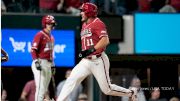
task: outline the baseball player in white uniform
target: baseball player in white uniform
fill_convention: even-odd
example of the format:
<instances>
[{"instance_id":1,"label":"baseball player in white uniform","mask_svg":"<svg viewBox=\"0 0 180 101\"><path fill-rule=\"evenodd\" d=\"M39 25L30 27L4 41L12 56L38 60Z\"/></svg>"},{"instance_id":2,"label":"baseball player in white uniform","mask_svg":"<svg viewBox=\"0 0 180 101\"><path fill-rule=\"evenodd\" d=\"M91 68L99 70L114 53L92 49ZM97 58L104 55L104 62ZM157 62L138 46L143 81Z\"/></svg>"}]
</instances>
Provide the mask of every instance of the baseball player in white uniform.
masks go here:
<instances>
[{"instance_id":1,"label":"baseball player in white uniform","mask_svg":"<svg viewBox=\"0 0 180 101\"><path fill-rule=\"evenodd\" d=\"M43 30L42 30L35 35L34 39L32 44L31 53L33 60L32 65L32 69L34 76L36 88L35 99L35 101L43 101L44 99L45 93L47 92L50 81L51 80L52 72L51 70L54 62L53 61L53 53L54 39L52 35L51 34L51 30L53 30L56 24L54 17L51 15L47 15L42 18L42 24Z\"/></svg>"},{"instance_id":2,"label":"baseball player in white uniform","mask_svg":"<svg viewBox=\"0 0 180 101\"><path fill-rule=\"evenodd\" d=\"M109 76L109 69L110 65L108 57L104 51L105 51L106 47L109 43L108 33L107 32L105 24L97 17L97 7L95 4L89 3L84 3L81 8L81 15L82 19L80 20L83 22L81 32L81 40L82 50L79 54L79 57L83 59L74 67L69 77L65 83L60 94L57 99L57 101L67 101L66 99L76 86L80 84L88 75L93 74L97 81L103 93L107 95L118 96L127 96L131 98L131 101L136 101L136 94L137 90L135 88L129 89L124 88L116 85L115 84L111 84Z\"/></svg>"}]
</instances>

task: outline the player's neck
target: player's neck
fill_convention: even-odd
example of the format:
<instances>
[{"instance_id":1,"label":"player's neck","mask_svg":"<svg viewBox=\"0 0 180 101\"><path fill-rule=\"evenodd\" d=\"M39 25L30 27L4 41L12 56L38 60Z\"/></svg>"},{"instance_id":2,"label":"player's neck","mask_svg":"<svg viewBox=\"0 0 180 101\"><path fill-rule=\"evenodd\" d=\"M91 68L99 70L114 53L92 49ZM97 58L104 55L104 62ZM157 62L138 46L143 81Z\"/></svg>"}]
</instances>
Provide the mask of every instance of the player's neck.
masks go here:
<instances>
[{"instance_id":1,"label":"player's neck","mask_svg":"<svg viewBox=\"0 0 180 101\"><path fill-rule=\"evenodd\" d=\"M87 19L86 23L88 24L92 22L96 17L91 17Z\"/></svg>"},{"instance_id":2,"label":"player's neck","mask_svg":"<svg viewBox=\"0 0 180 101\"><path fill-rule=\"evenodd\" d=\"M51 31L46 28L42 30L47 34L50 35L50 33Z\"/></svg>"}]
</instances>

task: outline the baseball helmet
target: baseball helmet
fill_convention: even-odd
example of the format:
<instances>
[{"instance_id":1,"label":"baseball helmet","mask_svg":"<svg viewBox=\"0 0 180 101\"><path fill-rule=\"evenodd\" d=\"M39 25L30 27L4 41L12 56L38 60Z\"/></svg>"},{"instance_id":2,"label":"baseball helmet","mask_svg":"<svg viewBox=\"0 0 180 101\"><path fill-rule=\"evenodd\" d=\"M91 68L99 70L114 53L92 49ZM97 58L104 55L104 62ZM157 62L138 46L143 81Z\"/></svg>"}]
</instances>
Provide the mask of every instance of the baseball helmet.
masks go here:
<instances>
[{"instance_id":1,"label":"baseball helmet","mask_svg":"<svg viewBox=\"0 0 180 101\"><path fill-rule=\"evenodd\" d=\"M98 12L98 9L96 5L92 3L83 3L81 7L81 10L86 13L84 14L88 17L96 17Z\"/></svg>"},{"instance_id":2,"label":"baseball helmet","mask_svg":"<svg viewBox=\"0 0 180 101\"><path fill-rule=\"evenodd\" d=\"M48 24L53 24L55 27L56 23L54 16L50 15L47 15L43 17L42 20L42 27L45 27L47 23Z\"/></svg>"}]
</instances>

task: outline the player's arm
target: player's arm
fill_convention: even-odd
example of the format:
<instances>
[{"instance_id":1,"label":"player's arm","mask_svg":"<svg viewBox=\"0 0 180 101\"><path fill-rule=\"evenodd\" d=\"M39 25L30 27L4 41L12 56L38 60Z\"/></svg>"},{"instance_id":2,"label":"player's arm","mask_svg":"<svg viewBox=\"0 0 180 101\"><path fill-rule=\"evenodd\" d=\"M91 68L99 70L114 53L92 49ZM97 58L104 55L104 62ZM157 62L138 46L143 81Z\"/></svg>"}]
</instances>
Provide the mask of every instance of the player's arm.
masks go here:
<instances>
[{"instance_id":1,"label":"player's arm","mask_svg":"<svg viewBox=\"0 0 180 101\"><path fill-rule=\"evenodd\" d=\"M37 56L38 52L37 54L39 46L41 37L41 34L39 33L35 35L33 42L32 41L31 53L33 60L39 59L38 58L38 54Z\"/></svg>"},{"instance_id":2,"label":"player's arm","mask_svg":"<svg viewBox=\"0 0 180 101\"><path fill-rule=\"evenodd\" d=\"M95 28L96 30L95 29L96 34L99 38L100 39L96 45L94 46L95 50L102 49L100 48L105 48L110 42L109 43L109 39L107 31L105 24L101 22L102 23L97 23Z\"/></svg>"},{"instance_id":3,"label":"player's arm","mask_svg":"<svg viewBox=\"0 0 180 101\"><path fill-rule=\"evenodd\" d=\"M79 58L82 58L87 56L91 54L97 50L101 48L103 48L105 47L109 44L109 40L108 36L105 36L101 37L101 38L98 43L94 46L93 46L90 48L84 51L81 51L79 54Z\"/></svg>"},{"instance_id":4,"label":"player's arm","mask_svg":"<svg viewBox=\"0 0 180 101\"><path fill-rule=\"evenodd\" d=\"M105 47L110 43L109 40L108 36L103 36L95 46L94 45L95 50L97 50Z\"/></svg>"},{"instance_id":5,"label":"player's arm","mask_svg":"<svg viewBox=\"0 0 180 101\"><path fill-rule=\"evenodd\" d=\"M35 63L36 68L37 70L41 70L41 66L39 61L38 58L38 49L42 35L43 34L38 33L34 38L31 49L31 54L33 59Z\"/></svg>"}]
</instances>

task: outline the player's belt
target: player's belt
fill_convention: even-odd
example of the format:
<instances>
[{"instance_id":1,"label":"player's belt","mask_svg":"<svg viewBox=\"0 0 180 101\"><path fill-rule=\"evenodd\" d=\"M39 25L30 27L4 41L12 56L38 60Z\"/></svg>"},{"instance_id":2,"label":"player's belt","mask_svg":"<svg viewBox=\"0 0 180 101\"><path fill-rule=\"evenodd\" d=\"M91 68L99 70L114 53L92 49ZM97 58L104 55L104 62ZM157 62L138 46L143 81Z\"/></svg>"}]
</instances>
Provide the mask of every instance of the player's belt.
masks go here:
<instances>
[{"instance_id":1,"label":"player's belt","mask_svg":"<svg viewBox=\"0 0 180 101\"><path fill-rule=\"evenodd\" d=\"M51 62L53 61L48 59L48 60L46 61Z\"/></svg>"},{"instance_id":2,"label":"player's belt","mask_svg":"<svg viewBox=\"0 0 180 101\"><path fill-rule=\"evenodd\" d=\"M49 62L54 62L50 59L42 58L39 59L44 60L45 60Z\"/></svg>"},{"instance_id":3,"label":"player's belt","mask_svg":"<svg viewBox=\"0 0 180 101\"><path fill-rule=\"evenodd\" d=\"M101 55L102 54L97 54L99 55L94 55L86 57L86 58L91 60L99 58Z\"/></svg>"}]
</instances>

